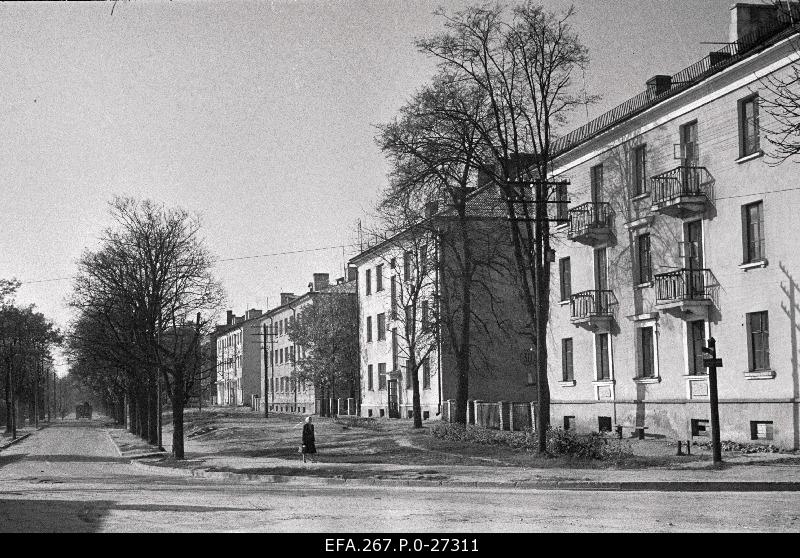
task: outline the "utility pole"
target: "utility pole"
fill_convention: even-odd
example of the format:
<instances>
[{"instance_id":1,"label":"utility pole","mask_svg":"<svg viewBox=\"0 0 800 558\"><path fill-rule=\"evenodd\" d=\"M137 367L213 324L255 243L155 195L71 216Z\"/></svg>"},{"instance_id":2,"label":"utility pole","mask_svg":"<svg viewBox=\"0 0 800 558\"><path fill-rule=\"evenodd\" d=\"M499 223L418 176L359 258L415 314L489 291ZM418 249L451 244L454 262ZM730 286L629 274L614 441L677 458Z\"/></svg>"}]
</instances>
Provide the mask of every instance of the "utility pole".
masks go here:
<instances>
[{"instance_id":1,"label":"utility pole","mask_svg":"<svg viewBox=\"0 0 800 558\"><path fill-rule=\"evenodd\" d=\"M722 368L722 360L716 357L716 340L712 337L708 339L708 346L702 349L703 353L708 355L703 361L704 365L708 368L710 409L713 464L717 465L722 462L719 420L719 412L716 368Z\"/></svg>"},{"instance_id":2,"label":"utility pole","mask_svg":"<svg viewBox=\"0 0 800 558\"><path fill-rule=\"evenodd\" d=\"M196 337L197 349L196 354L197 356L195 370L195 375L197 383L198 395L198 413L202 413L202 380L201 357L200 334L200 325L201 313L197 311L196 318Z\"/></svg>"},{"instance_id":3,"label":"utility pole","mask_svg":"<svg viewBox=\"0 0 800 558\"><path fill-rule=\"evenodd\" d=\"M157 353L157 376L156 380L157 398L157 406L158 418L157 422L158 430L158 447L159 451L165 451L162 442L162 428L163 424L162 419L162 379L161 377L162 373L160 359ZM157 352L160 348L161 333L160 330L160 323L159 325L159 331L157 335Z\"/></svg>"}]
</instances>

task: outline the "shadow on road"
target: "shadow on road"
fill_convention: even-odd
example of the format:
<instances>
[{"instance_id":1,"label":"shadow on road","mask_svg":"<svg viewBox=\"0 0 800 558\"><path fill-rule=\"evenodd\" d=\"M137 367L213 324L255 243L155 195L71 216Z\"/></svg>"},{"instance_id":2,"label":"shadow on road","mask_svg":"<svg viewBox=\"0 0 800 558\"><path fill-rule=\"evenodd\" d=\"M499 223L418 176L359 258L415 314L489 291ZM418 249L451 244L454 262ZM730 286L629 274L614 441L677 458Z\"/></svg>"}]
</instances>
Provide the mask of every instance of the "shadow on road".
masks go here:
<instances>
[{"instance_id":1,"label":"shadow on road","mask_svg":"<svg viewBox=\"0 0 800 558\"><path fill-rule=\"evenodd\" d=\"M105 456L75 455L71 454L49 454L35 455L29 454L24 457L26 461L53 462L58 462L62 463L75 462L102 463L126 463L130 460L121 457Z\"/></svg>"},{"instance_id":2,"label":"shadow on road","mask_svg":"<svg viewBox=\"0 0 800 558\"><path fill-rule=\"evenodd\" d=\"M117 503L106 500L99 500L90 502L66 500L36 500L4 499L0 498L0 533L39 532L99 532L102 528L104 519L113 511L166 512L183 513L224 512L242 512L242 508L188 505L132 504Z\"/></svg>"},{"instance_id":3,"label":"shadow on road","mask_svg":"<svg viewBox=\"0 0 800 558\"><path fill-rule=\"evenodd\" d=\"M27 457L25 454L12 454L6 455L0 454L0 468L5 466L19 461Z\"/></svg>"}]
</instances>

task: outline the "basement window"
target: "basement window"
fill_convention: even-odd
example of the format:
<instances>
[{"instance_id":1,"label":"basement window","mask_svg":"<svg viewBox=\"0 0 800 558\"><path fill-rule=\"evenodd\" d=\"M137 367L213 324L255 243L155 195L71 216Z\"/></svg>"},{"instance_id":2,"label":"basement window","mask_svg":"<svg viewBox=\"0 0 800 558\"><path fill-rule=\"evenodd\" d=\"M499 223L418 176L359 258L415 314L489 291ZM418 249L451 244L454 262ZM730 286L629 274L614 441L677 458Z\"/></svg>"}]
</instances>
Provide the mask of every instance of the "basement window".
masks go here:
<instances>
[{"instance_id":1,"label":"basement window","mask_svg":"<svg viewBox=\"0 0 800 558\"><path fill-rule=\"evenodd\" d=\"M563 419L564 430L574 430L575 428L575 416L564 416Z\"/></svg>"},{"instance_id":2,"label":"basement window","mask_svg":"<svg viewBox=\"0 0 800 558\"><path fill-rule=\"evenodd\" d=\"M380 417L384 417L385 415L385 411L384 409L380 409L379 411L379 415Z\"/></svg>"},{"instance_id":3,"label":"basement window","mask_svg":"<svg viewBox=\"0 0 800 558\"><path fill-rule=\"evenodd\" d=\"M428 420L430 417L430 412L428 411L423 411L423 420Z\"/></svg>"},{"instance_id":4,"label":"basement window","mask_svg":"<svg viewBox=\"0 0 800 558\"><path fill-rule=\"evenodd\" d=\"M773 425L773 421L750 421L751 433L751 440L773 440L773 434L774 430Z\"/></svg>"},{"instance_id":5,"label":"basement window","mask_svg":"<svg viewBox=\"0 0 800 558\"><path fill-rule=\"evenodd\" d=\"M407 413L407 418L413 418L413 410L408 410Z\"/></svg>"},{"instance_id":6,"label":"basement window","mask_svg":"<svg viewBox=\"0 0 800 558\"><path fill-rule=\"evenodd\" d=\"M598 416L598 428L599 432L611 432L612 428L612 424L611 417L603 416Z\"/></svg>"},{"instance_id":7,"label":"basement window","mask_svg":"<svg viewBox=\"0 0 800 558\"><path fill-rule=\"evenodd\" d=\"M368 417L372 417L373 415L373 411L374 410L370 409L368 411Z\"/></svg>"},{"instance_id":8,"label":"basement window","mask_svg":"<svg viewBox=\"0 0 800 558\"><path fill-rule=\"evenodd\" d=\"M691 433L692 437L710 437L709 428L710 428L709 421L705 419L691 419Z\"/></svg>"}]
</instances>

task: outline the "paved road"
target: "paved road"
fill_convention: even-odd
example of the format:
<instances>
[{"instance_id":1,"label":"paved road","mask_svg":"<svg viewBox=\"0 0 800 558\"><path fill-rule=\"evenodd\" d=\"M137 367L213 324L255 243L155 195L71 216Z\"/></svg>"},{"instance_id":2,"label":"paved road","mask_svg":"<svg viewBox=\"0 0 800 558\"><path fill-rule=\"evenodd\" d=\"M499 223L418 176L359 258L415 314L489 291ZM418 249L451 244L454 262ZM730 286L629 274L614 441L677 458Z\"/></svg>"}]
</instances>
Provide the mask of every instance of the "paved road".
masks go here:
<instances>
[{"instance_id":1,"label":"paved road","mask_svg":"<svg viewBox=\"0 0 800 558\"><path fill-rule=\"evenodd\" d=\"M378 488L327 486L304 487L268 484L220 482L178 476L169 470L150 472L121 459L107 432L98 424L75 424L49 427L0 453L0 531L113 532L210 531L325 532L443 532L684 531L800 531L800 493L686 493L501 490L430 488Z\"/></svg>"}]
</instances>

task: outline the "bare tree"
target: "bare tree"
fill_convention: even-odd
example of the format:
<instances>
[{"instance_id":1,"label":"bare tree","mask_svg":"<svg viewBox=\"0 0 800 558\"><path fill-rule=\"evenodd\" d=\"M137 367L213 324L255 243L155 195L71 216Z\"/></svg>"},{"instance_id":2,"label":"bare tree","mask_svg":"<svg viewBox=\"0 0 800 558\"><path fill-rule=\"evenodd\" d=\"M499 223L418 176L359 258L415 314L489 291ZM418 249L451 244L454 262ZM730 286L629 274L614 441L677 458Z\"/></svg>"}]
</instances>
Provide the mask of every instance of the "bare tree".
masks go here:
<instances>
[{"instance_id":1,"label":"bare tree","mask_svg":"<svg viewBox=\"0 0 800 558\"><path fill-rule=\"evenodd\" d=\"M346 392L350 398L356 398L356 389L359 383L358 306L356 293L336 292L314 293L312 302L301 310L296 319L289 322L288 331L289 339L298 347L290 356L297 365L291 381L312 384L321 398L337 398L337 393Z\"/></svg>"},{"instance_id":2,"label":"bare tree","mask_svg":"<svg viewBox=\"0 0 800 558\"><path fill-rule=\"evenodd\" d=\"M573 91L573 75L588 64L587 50L568 24L574 12L572 8L561 14L553 14L528 1L510 10L501 5L474 6L450 15L441 10L437 12L445 21L446 32L417 42L419 49L437 59L442 72L450 76L454 84L468 84L486 94L488 110L478 118L467 112L456 115L470 122L478 132L488 154L482 166L490 172L503 193L522 297L531 321L531 340L534 347L538 396L537 413L537 439L539 452L546 452L546 432L550 417L550 397L547 373L546 329L549 312L549 290L552 255L550 243L550 221L553 217L548 205L559 201L560 190L550 179L555 154L554 143L557 128L565 123L570 110L591 100Z\"/></svg>"},{"instance_id":3,"label":"bare tree","mask_svg":"<svg viewBox=\"0 0 800 558\"><path fill-rule=\"evenodd\" d=\"M200 365L201 353L199 349L202 337L213 327L213 318L224 301L221 286L211 274L212 260L200 236L200 220L181 209L169 209L149 201L138 201L128 198L116 198L110 208L117 224L103 233L100 250L86 252L79 262L80 272L75 281L72 303L84 316L90 315L108 329L115 356L128 364L126 370L135 370L131 376L137 388L144 386L150 411L156 407L153 400L161 395L161 380L172 405L173 437L172 451L176 459L184 458L183 411L196 377L193 371ZM159 441L150 419L148 430L150 443Z\"/></svg>"},{"instance_id":4,"label":"bare tree","mask_svg":"<svg viewBox=\"0 0 800 558\"><path fill-rule=\"evenodd\" d=\"M486 112L486 95L479 89L455 83L445 75L438 75L404 106L395 120L381 127L378 143L391 163L390 183L381 201L383 213L407 204L421 214L426 206L439 208L435 219L421 219L415 225L418 230L425 230L436 239L441 253L437 261L440 283L437 288L437 324L455 358L456 376L456 422L466 423L471 371L481 355L479 346L473 347L473 329L479 327L483 336L491 331L484 317L473 309L473 296L489 299L496 297L494 290L481 280L482 271L502 267L502 251L498 250L503 229L498 230L496 219L503 212L491 211L485 199L479 212L469 198L477 190L482 174L479 165L483 159L481 137L473 123Z\"/></svg>"}]
</instances>

